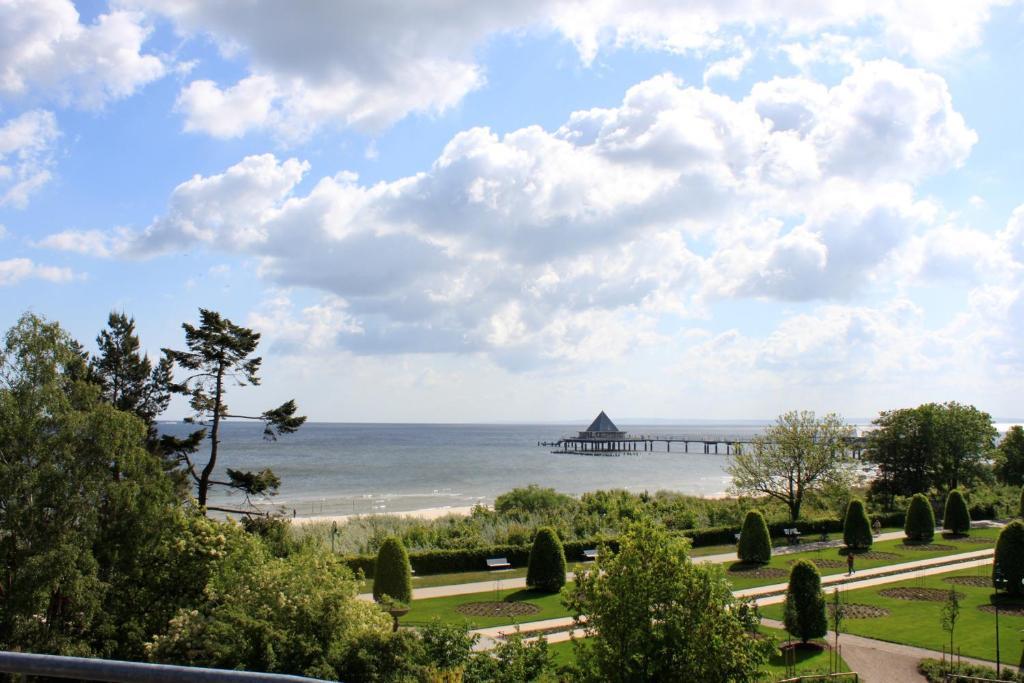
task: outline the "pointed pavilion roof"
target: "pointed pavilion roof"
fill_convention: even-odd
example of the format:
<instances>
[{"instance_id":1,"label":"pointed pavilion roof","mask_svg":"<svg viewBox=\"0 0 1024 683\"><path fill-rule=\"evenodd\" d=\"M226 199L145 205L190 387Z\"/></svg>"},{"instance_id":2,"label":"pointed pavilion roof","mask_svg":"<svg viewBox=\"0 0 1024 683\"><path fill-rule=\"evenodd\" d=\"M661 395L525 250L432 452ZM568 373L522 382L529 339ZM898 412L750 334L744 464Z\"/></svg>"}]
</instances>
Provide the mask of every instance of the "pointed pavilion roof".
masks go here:
<instances>
[{"instance_id":1,"label":"pointed pavilion roof","mask_svg":"<svg viewBox=\"0 0 1024 683\"><path fill-rule=\"evenodd\" d=\"M587 429L586 432L621 432L618 428L602 410Z\"/></svg>"}]
</instances>

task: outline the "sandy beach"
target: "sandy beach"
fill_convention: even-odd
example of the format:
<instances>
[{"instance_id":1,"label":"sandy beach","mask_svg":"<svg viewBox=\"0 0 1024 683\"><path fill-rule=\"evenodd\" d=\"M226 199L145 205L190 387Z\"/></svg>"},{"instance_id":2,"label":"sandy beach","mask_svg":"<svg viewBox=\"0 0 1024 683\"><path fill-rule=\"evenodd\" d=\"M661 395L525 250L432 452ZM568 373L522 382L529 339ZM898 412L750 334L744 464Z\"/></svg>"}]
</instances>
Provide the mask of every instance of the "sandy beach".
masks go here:
<instances>
[{"instance_id":1,"label":"sandy beach","mask_svg":"<svg viewBox=\"0 0 1024 683\"><path fill-rule=\"evenodd\" d=\"M465 516L472 512L473 506L445 506L406 511L335 515L311 516L293 518L292 522L297 525L335 522L342 524L353 518L380 516L391 516L408 517L425 520L433 520L449 515L456 515Z\"/></svg>"}]
</instances>

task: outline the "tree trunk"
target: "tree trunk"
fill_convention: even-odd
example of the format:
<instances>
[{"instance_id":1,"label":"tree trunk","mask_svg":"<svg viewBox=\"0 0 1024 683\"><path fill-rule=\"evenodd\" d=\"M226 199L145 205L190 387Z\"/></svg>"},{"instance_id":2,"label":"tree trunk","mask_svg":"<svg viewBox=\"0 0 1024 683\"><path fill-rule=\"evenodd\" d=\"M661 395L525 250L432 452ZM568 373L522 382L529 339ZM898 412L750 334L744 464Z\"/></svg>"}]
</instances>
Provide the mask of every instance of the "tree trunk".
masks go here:
<instances>
[{"instance_id":1,"label":"tree trunk","mask_svg":"<svg viewBox=\"0 0 1024 683\"><path fill-rule=\"evenodd\" d=\"M211 475L214 469L218 452L219 436L219 429L222 407L221 403L223 387L224 366L222 362L218 367L216 381L215 401L211 431L211 454L207 464L202 471L198 487L198 502L201 508L206 507Z\"/></svg>"}]
</instances>

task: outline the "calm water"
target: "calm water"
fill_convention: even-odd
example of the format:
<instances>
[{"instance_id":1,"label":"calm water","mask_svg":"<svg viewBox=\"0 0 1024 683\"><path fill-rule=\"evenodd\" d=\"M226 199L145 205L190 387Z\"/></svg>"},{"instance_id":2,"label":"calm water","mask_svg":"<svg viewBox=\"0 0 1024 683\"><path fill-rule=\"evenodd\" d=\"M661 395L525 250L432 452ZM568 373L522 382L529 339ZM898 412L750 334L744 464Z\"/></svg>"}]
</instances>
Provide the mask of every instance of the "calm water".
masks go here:
<instances>
[{"instance_id":1,"label":"calm water","mask_svg":"<svg viewBox=\"0 0 1024 683\"><path fill-rule=\"evenodd\" d=\"M729 481L724 469L730 459L727 455L704 454L702 444L691 444L691 453L682 453L682 444L673 444L672 452L659 451L610 457L551 454L549 448L536 446L538 441L553 441L586 425L446 425L311 423L273 443L263 441L261 425L230 422L224 425L217 472L227 468L256 470L270 466L283 483L274 503L307 515L406 511L428 507L461 506L492 502L495 496L512 488L535 483L575 494L597 489L617 487L635 491L667 489L700 495L717 494L726 491ZM669 426L619 425L629 433L669 435L752 435L762 431L764 424L739 422ZM185 435L192 427L181 423L160 425L164 432Z\"/></svg>"}]
</instances>

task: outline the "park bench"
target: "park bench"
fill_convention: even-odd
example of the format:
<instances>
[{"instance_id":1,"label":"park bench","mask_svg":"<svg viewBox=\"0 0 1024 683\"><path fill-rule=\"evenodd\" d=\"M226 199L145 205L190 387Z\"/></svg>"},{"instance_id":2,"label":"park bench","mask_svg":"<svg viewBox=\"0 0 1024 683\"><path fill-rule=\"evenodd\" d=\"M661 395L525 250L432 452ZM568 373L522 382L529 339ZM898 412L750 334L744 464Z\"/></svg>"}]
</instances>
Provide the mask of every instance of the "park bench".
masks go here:
<instances>
[{"instance_id":1,"label":"park bench","mask_svg":"<svg viewBox=\"0 0 1024 683\"><path fill-rule=\"evenodd\" d=\"M489 570L502 569L509 569L512 567L506 557L499 557L497 558L490 558L486 559L486 563Z\"/></svg>"},{"instance_id":2,"label":"park bench","mask_svg":"<svg viewBox=\"0 0 1024 683\"><path fill-rule=\"evenodd\" d=\"M740 541L741 534L739 533L735 533L734 535L736 543L738 544Z\"/></svg>"},{"instance_id":3,"label":"park bench","mask_svg":"<svg viewBox=\"0 0 1024 683\"><path fill-rule=\"evenodd\" d=\"M783 531L788 540L790 544L798 544L800 538L801 532L796 528L784 528Z\"/></svg>"},{"instance_id":4,"label":"park bench","mask_svg":"<svg viewBox=\"0 0 1024 683\"><path fill-rule=\"evenodd\" d=\"M591 561L596 560L598 552L596 548L592 549L584 549L583 554L585 561Z\"/></svg>"}]
</instances>

